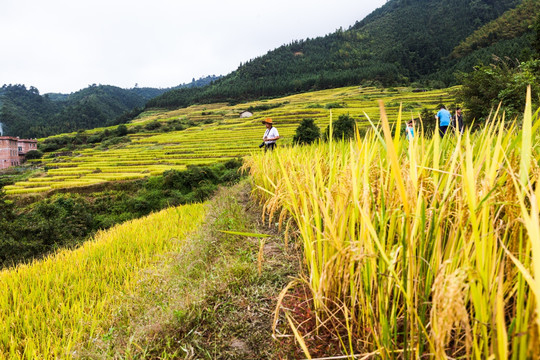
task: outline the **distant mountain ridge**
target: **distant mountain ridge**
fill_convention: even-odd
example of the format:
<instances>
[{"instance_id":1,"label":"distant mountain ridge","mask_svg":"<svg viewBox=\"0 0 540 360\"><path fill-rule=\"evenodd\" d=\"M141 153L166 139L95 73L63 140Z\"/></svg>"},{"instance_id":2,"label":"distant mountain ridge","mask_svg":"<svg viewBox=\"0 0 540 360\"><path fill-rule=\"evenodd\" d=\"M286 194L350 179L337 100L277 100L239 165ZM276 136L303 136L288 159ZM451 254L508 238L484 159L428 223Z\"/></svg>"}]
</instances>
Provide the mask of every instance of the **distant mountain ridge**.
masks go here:
<instances>
[{"instance_id":1,"label":"distant mountain ridge","mask_svg":"<svg viewBox=\"0 0 540 360\"><path fill-rule=\"evenodd\" d=\"M207 103L224 101L235 102L250 100L263 97L272 97L305 91L352 85L379 83L383 85L408 84L414 82L431 83L440 87L450 85L456 81L449 69L453 71L459 67L458 60L449 61L448 57L454 49L476 30L520 4L521 0L391 0L346 30L340 29L327 36L293 42L270 51L266 55L250 60L231 73L206 88L173 90L149 101L146 107L181 107L196 103ZM516 48L502 48L502 56L515 55ZM484 59L490 56L480 54ZM463 61L469 62L470 58Z\"/></svg>"},{"instance_id":2,"label":"distant mountain ridge","mask_svg":"<svg viewBox=\"0 0 540 360\"><path fill-rule=\"evenodd\" d=\"M206 86L220 77L214 75L204 77L186 84L182 84L173 88L161 89L144 87L140 88L125 89L108 85L92 85L86 88L70 94L63 94L53 93L41 95L36 87L27 88L23 85L5 85L0 88L0 122L3 128L4 135L18 136L27 138L44 137L55 134L117 124L127 119L123 114L141 111L147 101L172 89L185 88L192 88L200 86Z\"/></svg>"}]
</instances>

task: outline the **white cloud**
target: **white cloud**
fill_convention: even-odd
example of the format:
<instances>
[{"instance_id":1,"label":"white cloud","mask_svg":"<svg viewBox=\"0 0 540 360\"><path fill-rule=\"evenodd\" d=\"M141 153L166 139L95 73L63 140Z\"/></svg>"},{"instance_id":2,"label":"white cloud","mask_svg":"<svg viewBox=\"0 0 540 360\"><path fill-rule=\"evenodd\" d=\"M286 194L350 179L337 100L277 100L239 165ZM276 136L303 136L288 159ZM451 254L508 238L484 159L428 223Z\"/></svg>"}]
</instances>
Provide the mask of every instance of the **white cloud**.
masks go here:
<instances>
[{"instance_id":1,"label":"white cloud","mask_svg":"<svg viewBox=\"0 0 540 360\"><path fill-rule=\"evenodd\" d=\"M386 0L379 0L365 4L357 0L313 1L256 1L236 0L224 1L212 0L190 1L156 0L149 2L137 0L97 0L85 2L66 0L3 0L0 16L0 42L2 49L0 60L0 83L14 83L37 87L42 92L73 92L94 83L108 84L131 88L136 82L140 86L163 87L173 86L201 76L226 74L236 69L239 64L291 41L325 35L340 27L346 28L383 4Z\"/></svg>"}]
</instances>

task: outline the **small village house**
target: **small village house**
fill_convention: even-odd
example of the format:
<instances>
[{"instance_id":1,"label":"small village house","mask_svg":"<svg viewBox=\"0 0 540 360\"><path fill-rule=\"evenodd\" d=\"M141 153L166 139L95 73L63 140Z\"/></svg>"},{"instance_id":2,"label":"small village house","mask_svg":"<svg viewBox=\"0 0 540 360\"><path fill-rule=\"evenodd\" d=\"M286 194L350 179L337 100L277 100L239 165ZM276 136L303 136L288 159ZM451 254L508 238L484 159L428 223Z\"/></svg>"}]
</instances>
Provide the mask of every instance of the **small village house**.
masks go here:
<instances>
[{"instance_id":1,"label":"small village house","mask_svg":"<svg viewBox=\"0 0 540 360\"><path fill-rule=\"evenodd\" d=\"M244 111L240 114L240 118L247 118L253 116L253 113L249 111Z\"/></svg>"},{"instance_id":2,"label":"small village house","mask_svg":"<svg viewBox=\"0 0 540 360\"><path fill-rule=\"evenodd\" d=\"M37 140L33 139L20 139L17 137L4 136L0 136L0 169L5 169L12 166L16 166L24 162L26 153L31 150L37 150Z\"/></svg>"}]
</instances>

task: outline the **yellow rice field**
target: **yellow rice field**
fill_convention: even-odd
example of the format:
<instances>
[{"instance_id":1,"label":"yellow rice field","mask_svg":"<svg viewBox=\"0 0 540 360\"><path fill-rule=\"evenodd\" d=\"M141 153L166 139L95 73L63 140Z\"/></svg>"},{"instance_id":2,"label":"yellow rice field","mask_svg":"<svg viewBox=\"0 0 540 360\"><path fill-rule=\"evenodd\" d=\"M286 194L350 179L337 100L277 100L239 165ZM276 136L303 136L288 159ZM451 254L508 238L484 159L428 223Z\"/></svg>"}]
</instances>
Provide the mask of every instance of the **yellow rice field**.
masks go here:
<instances>
[{"instance_id":1,"label":"yellow rice field","mask_svg":"<svg viewBox=\"0 0 540 360\"><path fill-rule=\"evenodd\" d=\"M75 251L63 250L42 260L0 271L0 359L63 359L75 357L76 350L107 332L107 326L113 310L123 298L135 290L143 269L151 268L164 253L181 250L185 237L200 225L205 213L204 205L198 204L174 208L170 208L141 219L133 220L97 234L92 241L87 242Z\"/></svg>"},{"instance_id":2,"label":"yellow rice field","mask_svg":"<svg viewBox=\"0 0 540 360\"><path fill-rule=\"evenodd\" d=\"M281 302L298 286L309 288L310 302L318 327L310 328L287 306L278 311L288 319L293 331L282 335L275 326L276 337L294 335L309 359L313 350L310 341L323 333L331 333L342 353L355 358L522 359L537 358L540 354L540 185L540 141L538 112L532 113L530 95L522 126L508 125L501 114L496 114L481 132L426 138L417 127L416 136L410 143L401 133L402 120L392 130L381 103L381 122L363 138L356 141L323 143L311 146L278 149L272 153L253 155L246 160L259 196L265 204L266 215L271 222L277 221L303 245L305 273L282 292Z\"/></svg>"}]
</instances>

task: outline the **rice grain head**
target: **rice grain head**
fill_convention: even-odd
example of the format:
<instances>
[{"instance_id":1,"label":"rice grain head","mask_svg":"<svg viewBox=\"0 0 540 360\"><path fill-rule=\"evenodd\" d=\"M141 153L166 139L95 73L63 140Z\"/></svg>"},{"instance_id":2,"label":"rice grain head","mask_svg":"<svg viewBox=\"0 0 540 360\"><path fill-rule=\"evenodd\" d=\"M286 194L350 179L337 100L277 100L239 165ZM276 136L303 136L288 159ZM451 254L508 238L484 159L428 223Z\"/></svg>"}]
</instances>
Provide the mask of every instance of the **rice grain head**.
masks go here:
<instances>
[{"instance_id":1,"label":"rice grain head","mask_svg":"<svg viewBox=\"0 0 540 360\"><path fill-rule=\"evenodd\" d=\"M469 357L472 341L472 335L469 316L467 312L465 299L469 286L467 282L467 274L465 270L459 268L449 274L445 274L449 264L447 261L439 272L432 288L433 302L430 316L432 328L431 333L436 349L436 358L446 359L446 349L451 339L457 339L450 334L454 331L464 331L466 352Z\"/></svg>"}]
</instances>

